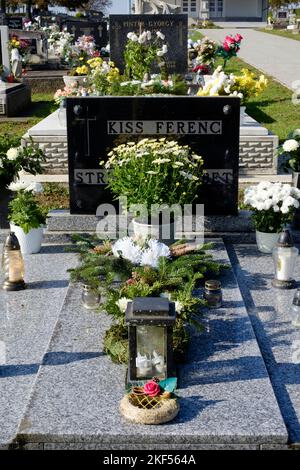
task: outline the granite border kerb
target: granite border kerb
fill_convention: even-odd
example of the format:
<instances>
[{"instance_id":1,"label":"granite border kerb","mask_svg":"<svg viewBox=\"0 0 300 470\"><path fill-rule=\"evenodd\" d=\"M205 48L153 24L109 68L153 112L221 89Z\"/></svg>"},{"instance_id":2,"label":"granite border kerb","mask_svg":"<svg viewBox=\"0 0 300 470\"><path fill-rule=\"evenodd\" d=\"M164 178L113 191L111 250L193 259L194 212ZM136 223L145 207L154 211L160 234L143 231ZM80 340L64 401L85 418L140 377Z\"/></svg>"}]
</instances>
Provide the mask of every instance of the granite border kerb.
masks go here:
<instances>
[{"instance_id":1,"label":"granite border kerb","mask_svg":"<svg viewBox=\"0 0 300 470\"><path fill-rule=\"evenodd\" d=\"M84 434L75 426L76 418L71 416L67 413L67 419L71 419L73 427L69 432L65 432L67 427L66 423L61 423L59 417L52 423L54 432L49 429L44 431L37 431L38 427L34 424L31 433L30 429L32 426L30 415L30 411L35 410L35 406L30 409L31 402L36 400L36 395L44 391L45 387L40 384L40 389L32 389L31 400L27 405L27 409L20 426L18 432L16 439L16 443L32 442L57 443L93 443L114 445L119 442L124 442L124 438L128 444L157 444L157 442L171 446L174 442L180 444L217 444L256 444L260 445L267 444L287 444L287 432L279 410L278 405L273 392L264 362L258 357L259 368L258 375L254 374L253 382L251 390L255 397L260 397L260 390L270 390L272 395L265 403L267 408L265 409L267 424L260 422L260 431L256 434L252 422L252 431L241 427L238 435L234 436L231 431L226 432L226 427L224 427L224 414L223 417L223 431L216 435L211 430L198 433L194 422L191 427L185 434L182 432L178 433L169 425L170 433L166 432L169 426L155 427L158 429L147 434L148 427L140 428L138 431L134 428L131 433L127 432L125 437L122 431L123 424L118 430L118 426L106 426L113 417L107 416L102 423L99 421L99 428L93 425L90 433L86 427ZM65 325L68 325L67 318L70 313L77 304L79 297L79 292L74 291L74 286L70 284L62 310L48 347L47 353L60 351L64 340L68 339L68 345L65 351L77 351L72 346L68 331L64 330L64 321L66 321ZM252 345L248 353L257 355L258 350L256 338L245 307L240 298L240 294L238 294L238 300L240 304L239 311L243 311L243 315L245 318L248 332L245 337L251 340ZM45 355L42 367L40 367L36 381L46 379L47 383L47 373L53 374L53 370L45 360ZM47 400L38 400L37 410L42 411L40 407L43 402L46 409L56 412L60 402L55 403L52 408L47 406ZM67 372L66 377L72 378L71 391L76 381L76 370L77 366L75 362L73 366L68 366L72 370L70 376ZM94 316L86 315L86 323L83 322L83 327L89 326L93 328L95 320ZM81 370L85 374L90 374L92 369L97 370L97 365L93 359L86 369ZM124 367L114 365L115 371L113 375L124 374ZM52 387L55 395L60 393L59 388L60 384L55 382ZM271 414L268 421L268 408L273 414L278 407L278 412L275 421ZM61 317L65 305L70 302L65 314ZM240 383L247 390L248 384L246 380ZM236 283L236 278L231 270L232 280ZM115 399L109 399L108 410L114 400ZM183 431L184 427L184 422L178 427ZM264 385L260 388L261 379ZM108 321L103 317L103 323ZM221 390L223 386L227 387L227 385L221 384ZM50 378L52 381L56 373ZM51 394L46 398L51 399ZM95 346L92 341L90 345ZM118 382L117 376L114 380ZM254 412L252 419L256 416ZM223 246L223 242L218 242ZM78 313L82 316L82 311ZM193 367L198 367L196 363ZM117 422L121 421L118 417ZM61 334L63 338L59 338ZM235 288L238 289L236 284Z\"/></svg>"}]
</instances>

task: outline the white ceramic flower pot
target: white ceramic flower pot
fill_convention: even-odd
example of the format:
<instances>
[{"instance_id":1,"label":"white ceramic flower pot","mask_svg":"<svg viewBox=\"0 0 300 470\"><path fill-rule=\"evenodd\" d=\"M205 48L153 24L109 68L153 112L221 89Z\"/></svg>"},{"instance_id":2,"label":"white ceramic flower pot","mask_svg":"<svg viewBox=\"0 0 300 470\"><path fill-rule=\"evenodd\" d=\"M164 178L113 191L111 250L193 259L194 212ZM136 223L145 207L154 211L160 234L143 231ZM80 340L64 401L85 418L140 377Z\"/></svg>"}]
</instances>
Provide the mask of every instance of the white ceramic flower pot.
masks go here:
<instances>
[{"instance_id":1,"label":"white ceramic flower pot","mask_svg":"<svg viewBox=\"0 0 300 470\"><path fill-rule=\"evenodd\" d=\"M21 227L11 224L10 223L10 228L15 234L18 239L21 249L22 254L32 254L40 252L43 236L43 227L39 227L38 229L34 229L30 230L28 234L26 234Z\"/></svg>"},{"instance_id":2,"label":"white ceramic flower pot","mask_svg":"<svg viewBox=\"0 0 300 470\"><path fill-rule=\"evenodd\" d=\"M256 239L258 250L264 253L271 253L277 242L279 237L279 233L269 233L261 232L256 230Z\"/></svg>"},{"instance_id":3,"label":"white ceramic flower pot","mask_svg":"<svg viewBox=\"0 0 300 470\"><path fill-rule=\"evenodd\" d=\"M83 86L87 78L87 76L80 76L65 75L63 78L64 82L67 87L76 86Z\"/></svg>"},{"instance_id":4,"label":"white ceramic flower pot","mask_svg":"<svg viewBox=\"0 0 300 470\"><path fill-rule=\"evenodd\" d=\"M154 238L168 245L174 243L175 237L175 223L160 225L157 224L153 225L141 222L133 218L132 223L133 227L134 235L141 238L145 240L148 237Z\"/></svg>"}]
</instances>

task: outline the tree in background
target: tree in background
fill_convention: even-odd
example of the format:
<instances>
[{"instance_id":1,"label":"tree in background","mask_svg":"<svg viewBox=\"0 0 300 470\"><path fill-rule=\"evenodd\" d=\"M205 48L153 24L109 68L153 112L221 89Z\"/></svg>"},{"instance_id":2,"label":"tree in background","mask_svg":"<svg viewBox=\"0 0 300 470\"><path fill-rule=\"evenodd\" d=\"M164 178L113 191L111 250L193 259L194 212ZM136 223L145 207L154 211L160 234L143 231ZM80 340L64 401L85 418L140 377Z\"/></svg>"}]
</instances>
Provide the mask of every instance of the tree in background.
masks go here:
<instances>
[{"instance_id":1,"label":"tree in background","mask_svg":"<svg viewBox=\"0 0 300 470\"><path fill-rule=\"evenodd\" d=\"M283 7L296 2L294 1L296 0L269 0L269 8L278 10L281 7Z\"/></svg>"},{"instance_id":2,"label":"tree in background","mask_svg":"<svg viewBox=\"0 0 300 470\"><path fill-rule=\"evenodd\" d=\"M32 10L33 6L37 5L40 9L45 10L50 6L54 6L55 5L73 9L80 8L85 10L89 10L104 11L107 7L111 5L111 0L1 0L1 10L5 11L7 6L15 7L20 6L26 4L26 14L30 19L32 15Z\"/></svg>"}]
</instances>

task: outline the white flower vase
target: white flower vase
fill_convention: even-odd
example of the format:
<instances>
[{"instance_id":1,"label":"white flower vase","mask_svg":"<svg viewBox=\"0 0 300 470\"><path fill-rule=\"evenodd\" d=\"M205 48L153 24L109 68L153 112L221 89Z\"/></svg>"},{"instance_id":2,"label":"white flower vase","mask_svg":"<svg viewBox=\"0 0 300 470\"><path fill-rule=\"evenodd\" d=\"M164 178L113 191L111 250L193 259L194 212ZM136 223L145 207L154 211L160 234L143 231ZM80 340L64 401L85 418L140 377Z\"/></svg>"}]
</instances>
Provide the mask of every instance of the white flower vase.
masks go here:
<instances>
[{"instance_id":1,"label":"white flower vase","mask_svg":"<svg viewBox=\"0 0 300 470\"><path fill-rule=\"evenodd\" d=\"M167 224L163 225L155 224L149 224L133 219L132 222L134 234L135 236L145 240L149 237L154 238L170 246L175 240L175 223Z\"/></svg>"},{"instance_id":2,"label":"white flower vase","mask_svg":"<svg viewBox=\"0 0 300 470\"><path fill-rule=\"evenodd\" d=\"M257 246L259 251L263 253L271 253L277 242L279 237L279 233L271 233L261 232L257 230L256 231L256 240Z\"/></svg>"},{"instance_id":3,"label":"white flower vase","mask_svg":"<svg viewBox=\"0 0 300 470\"><path fill-rule=\"evenodd\" d=\"M43 227L38 227L40 228L30 230L26 235L22 228L13 224L10 224L10 228L12 232L14 232L19 242L22 254L34 254L40 252L43 236Z\"/></svg>"},{"instance_id":4,"label":"white flower vase","mask_svg":"<svg viewBox=\"0 0 300 470\"><path fill-rule=\"evenodd\" d=\"M65 75L64 77L63 75L63 80L66 86L68 87L77 86L79 87L84 85L87 79L87 76L79 76Z\"/></svg>"}]
</instances>

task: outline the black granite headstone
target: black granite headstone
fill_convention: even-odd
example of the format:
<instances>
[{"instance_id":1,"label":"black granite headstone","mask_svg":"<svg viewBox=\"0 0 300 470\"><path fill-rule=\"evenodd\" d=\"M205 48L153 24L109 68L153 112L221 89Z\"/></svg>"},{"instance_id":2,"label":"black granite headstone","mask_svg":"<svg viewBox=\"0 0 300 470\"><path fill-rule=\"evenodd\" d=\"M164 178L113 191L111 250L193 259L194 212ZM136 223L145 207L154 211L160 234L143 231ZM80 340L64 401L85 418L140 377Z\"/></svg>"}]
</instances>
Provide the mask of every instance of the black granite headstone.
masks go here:
<instances>
[{"instance_id":1,"label":"black granite headstone","mask_svg":"<svg viewBox=\"0 0 300 470\"><path fill-rule=\"evenodd\" d=\"M111 59L123 73L124 69L124 49L127 42L127 34L130 32L140 33L141 31L148 30L152 32L161 31L165 36L165 42L168 46L168 53L166 57L169 73L186 73L188 64L187 51L188 25L188 16L184 14L172 15L163 14L165 15L110 15L110 47ZM156 68L155 72L159 71Z\"/></svg>"},{"instance_id":2,"label":"black granite headstone","mask_svg":"<svg viewBox=\"0 0 300 470\"><path fill-rule=\"evenodd\" d=\"M204 158L205 178L197 203L205 203L205 214L237 214L238 188L240 99L236 98L162 97L88 97L86 98L67 98L68 153L69 157L70 207L72 214L95 214L98 206L103 203L112 203L112 195L106 187L107 176L104 169L100 164L101 159L106 161L108 153L116 146L129 141L137 141L147 137L176 139L180 144L187 145Z\"/></svg>"},{"instance_id":3,"label":"black granite headstone","mask_svg":"<svg viewBox=\"0 0 300 470\"><path fill-rule=\"evenodd\" d=\"M103 21L71 21L67 21L62 23L62 27L67 29L68 33L74 34L76 40L83 35L88 35L93 36L96 44L98 48L106 47L108 43L108 33L107 22Z\"/></svg>"},{"instance_id":4,"label":"black granite headstone","mask_svg":"<svg viewBox=\"0 0 300 470\"><path fill-rule=\"evenodd\" d=\"M7 20L9 29L18 29L22 30L23 28L23 18L21 17L8 17Z\"/></svg>"},{"instance_id":5,"label":"black granite headstone","mask_svg":"<svg viewBox=\"0 0 300 470\"><path fill-rule=\"evenodd\" d=\"M287 11L279 11L277 15L278 19L285 19L285 20L287 19L288 15Z\"/></svg>"}]
</instances>

